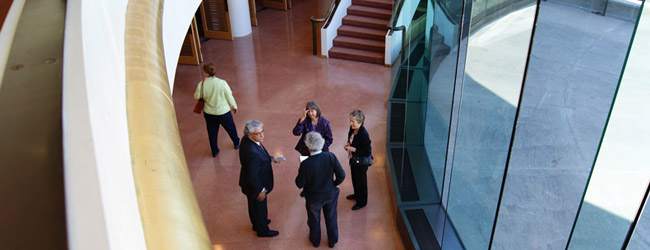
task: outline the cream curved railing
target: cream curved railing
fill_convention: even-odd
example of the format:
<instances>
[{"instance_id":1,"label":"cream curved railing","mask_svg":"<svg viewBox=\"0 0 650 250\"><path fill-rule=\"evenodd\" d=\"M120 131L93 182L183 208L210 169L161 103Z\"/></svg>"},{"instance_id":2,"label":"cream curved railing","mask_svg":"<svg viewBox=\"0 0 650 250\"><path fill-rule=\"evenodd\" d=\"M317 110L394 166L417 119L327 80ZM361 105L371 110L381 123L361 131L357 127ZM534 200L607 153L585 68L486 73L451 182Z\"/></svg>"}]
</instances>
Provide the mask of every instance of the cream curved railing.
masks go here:
<instances>
[{"instance_id":1,"label":"cream curved railing","mask_svg":"<svg viewBox=\"0 0 650 250\"><path fill-rule=\"evenodd\" d=\"M147 249L213 249L194 193L182 147L167 76L162 40L162 22L163 0L129 0L126 13L125 50L126 82L126 102L129 140L134 178L139 209L143 227Z\"/></svg>"}]
</instances>

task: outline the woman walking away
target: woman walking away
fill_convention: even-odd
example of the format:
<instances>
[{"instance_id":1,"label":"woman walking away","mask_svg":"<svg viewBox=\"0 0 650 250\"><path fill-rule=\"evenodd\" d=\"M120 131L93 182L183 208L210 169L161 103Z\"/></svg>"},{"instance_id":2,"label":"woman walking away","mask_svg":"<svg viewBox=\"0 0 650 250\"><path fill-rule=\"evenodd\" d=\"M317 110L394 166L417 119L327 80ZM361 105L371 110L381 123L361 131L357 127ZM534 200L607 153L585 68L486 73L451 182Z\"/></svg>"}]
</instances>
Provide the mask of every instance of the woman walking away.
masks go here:
<instances>
[{"instance_id":1,"label":"woman walking away","mask_svg":"<svg viewBox=\"0 0 650 250\"><path fill-rule=\"evenodd\" d=\"M236 115L237 110L237 106L229 86L225 80L215 77L215 69L213 63L208 63L203 66L205 79L198 84L193 98L197 100L203 96L204 102L203 112L206 123L212 155L214 157L219 153L218 142L218 137L219 127L223 126L233 142L235 149L239 148L240 140L238 136L231 112L231 108Z\"/></svg>"}]
</instances>

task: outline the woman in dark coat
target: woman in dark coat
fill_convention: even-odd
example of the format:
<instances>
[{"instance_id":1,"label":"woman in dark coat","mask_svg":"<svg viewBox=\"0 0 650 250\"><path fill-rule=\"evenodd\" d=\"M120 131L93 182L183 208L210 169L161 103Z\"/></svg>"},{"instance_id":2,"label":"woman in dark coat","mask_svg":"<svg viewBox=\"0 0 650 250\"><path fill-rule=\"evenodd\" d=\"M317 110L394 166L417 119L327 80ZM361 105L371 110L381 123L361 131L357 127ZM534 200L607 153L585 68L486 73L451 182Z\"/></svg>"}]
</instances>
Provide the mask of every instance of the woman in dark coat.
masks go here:
<instances>
[{"instance_id":1,"label":"woman in dark coat","mask_svg":"<svg viewBox=\"0 0 650 250\"><path fill-rule=\"evenodd\" d=\"M304 142L304 138L307 133L314 131L319 133L325 139L325 143L322 149L323 152L329 152L328 147L332 144L333 140L331 129L328 120L327 120L321 116L321 111L318 105L315 101L311 101L306 104L306 108L302 111L302 115L293 129L293 134L296 136L301 136L295 148L302 156L309 156L310 154L308 149Z\"/></svg>"},{"instance_id":2,"label":"woman in dark coat","mask_svg":"<svg viewBox=\"0 0 650 250\"><path fill-rule=\"evenodd\" d=\"M348 196L345 198L356 200L356 204L352 207L352 210L357 210L367 205L367 177L366 172L369 166L360 164L352 160L357 157L367 157L371 156L371 141L367 131L363 125L364 124L365 116L361 110L355 110L350 113L350 128L348 134L348 140L344 147L344 149L350 154L350 165L354 194Z\"/></svg>"}]
</instances>

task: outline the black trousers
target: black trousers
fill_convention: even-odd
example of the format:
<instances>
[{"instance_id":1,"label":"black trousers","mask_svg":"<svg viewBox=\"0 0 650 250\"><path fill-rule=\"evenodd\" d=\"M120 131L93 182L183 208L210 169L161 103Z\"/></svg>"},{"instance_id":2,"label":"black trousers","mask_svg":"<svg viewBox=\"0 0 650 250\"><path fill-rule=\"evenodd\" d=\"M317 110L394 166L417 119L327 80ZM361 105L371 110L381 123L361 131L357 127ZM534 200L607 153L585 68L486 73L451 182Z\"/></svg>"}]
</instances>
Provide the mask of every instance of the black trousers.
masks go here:
<instances>
[{"instance_id":1,"label":"black trousers","mask_svg":"<svg viewBox=\"0 0 650 250\"><path fill-rule=\"evenodd\" d=\"M356 205L361 206L365 206L367 203L367 177L366 173L369 166L361 166L354 164L350 163L351 173L355 199L356 199Z\"/></svg>"},{"instance_id":2,"label":"black trousers","mask_svg":"<svg viewBox=\"0 0 650 250\"><path fill-rule=\"evenodd\" d=\"M326 195L314 195L306 194L306 207L308 218L307 222L310 229L309 240L316 245L320 244L320 238L321 234L320 225L320 211L323 210L329 243L333 244L338 242L337 206L337 203L339 194L339 190L337 187L336 191Z\"/></svg>"},{"instance_id":3,"label":"black trousers","mask_svg":"<svg viewBox=\"0 0 650 250\"><path fill-rule=\"evenodd\" d=\"M268 222L268 216L267 199L260 201L257 200L257 195L247 195L249 218L253 226L253 229L259 233L263 233L269 231Z\"/></svg>"},{"instance_id":4,"label":"black trousers","mask_svg":"<svg viewBox=\"0 0 650 250\"><path fill-rule=\"evenodd\" d=\"M204 112L204 116L206 123L211 150L213 157L219 153L218 142L218 137L219 127L222 125L230 137L232 141L235 146L239 145L240 142L231 112L230 111L222 115L214 115L208 114Z\"/></svg>"}]
</instances>

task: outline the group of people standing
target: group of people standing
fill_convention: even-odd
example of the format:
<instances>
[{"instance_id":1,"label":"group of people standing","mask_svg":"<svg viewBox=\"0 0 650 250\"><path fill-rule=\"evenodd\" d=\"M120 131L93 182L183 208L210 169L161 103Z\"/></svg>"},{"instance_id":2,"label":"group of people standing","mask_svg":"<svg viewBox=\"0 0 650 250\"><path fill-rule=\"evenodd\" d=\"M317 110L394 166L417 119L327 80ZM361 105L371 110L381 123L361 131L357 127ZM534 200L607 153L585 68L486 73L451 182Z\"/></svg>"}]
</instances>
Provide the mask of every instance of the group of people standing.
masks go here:
<instances>
[{"instance_id":1,"label":"group of people standing","mask_svg":"<svg viewBox=\"0 0 650 250\"><path fill-rule=\"evenodd\" d=\"M203 111L213 157L218 154L217 139L219 127L222 124L233 142L235 149L239 149L241 169L239 183L242 191L247 197L249 218L258 237L273 237L279 235L279 231L271 230L268 225L272 221L268 218L267 195L273 190L273 174L272 163L280 163L280 157L270 155L263 145L264 135L263 123L256 120L248 120L244 127L244 136L239 140L231 112L236 113L237 107L231 91L224 80L215 77L214 64L204 64L205 79L198 85L194 95L195 100L203 97L205 103ZM329 149L333 141L332 131L328 120L321 116L321 109L315 101L309 101L293 129L293 134L301 137L294 149L307 158L301 162L295 181L297 187L303 189L301 196L305 196L308 219L307 223L310 229L309 240L317 248L320 243L320 211L323 211L327 231L329 247L333 247L338 241L337 210L339 191L338 187L344 180L346 175L337 158ZM371 157L371 141L367 131L364 127L365 115L361 110L355 110L350 113L349 120L350 127L344 149L348 152L354 192L345 198L357 201L351 210L357 210L367 205L367 181L366 172L370 164L360 163L357 159L364 157Z\"/></svg>"}]
</instances>

